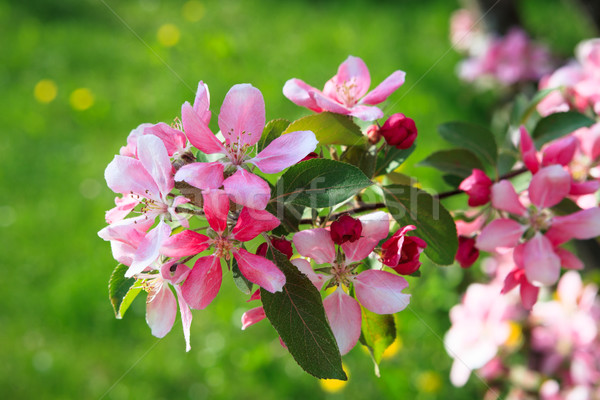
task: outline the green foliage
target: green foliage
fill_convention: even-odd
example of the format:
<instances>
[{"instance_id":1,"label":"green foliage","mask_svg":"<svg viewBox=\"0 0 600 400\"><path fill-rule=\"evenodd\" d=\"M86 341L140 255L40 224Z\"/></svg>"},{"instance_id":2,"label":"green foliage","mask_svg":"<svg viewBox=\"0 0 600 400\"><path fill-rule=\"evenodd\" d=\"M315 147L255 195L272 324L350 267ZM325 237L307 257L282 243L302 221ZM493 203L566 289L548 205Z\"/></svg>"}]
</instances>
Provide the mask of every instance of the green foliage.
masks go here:
<instances>
[{"instance_id":1,"label":"green foliage","mask_svg":"<svg viewBox=\"0 0 600 400\"><path fill-rule=\"evenodd\" d=\"M285 255L270 247L267 253L268 258L274 261L286 276L286 283L281 292L271 293L261 288L261 298L266 315L296 361L305 371L318 378L348 380L342 367L341 356L336 341L325 314L320 293L307 277L291 264Z\"/></svg>"},{"instance_id":2,"label":"green foliage","mask_svg":"<svg viewBox=\"0 0 600 400\"><path fill-rule=\"evenodd\" d=\"M261 151L271 143L275 139L282 135L282 134L290 124L289 120L283 119L276 119L268 122L265 127L263 131L262 135L258 143L257 142L258 147L257 152Z\"/></svg>"},{"instance_id":3,"label":"green foliage","mask_svg":"<svg viewBox=\"0 0 600 400\"><path fill-rule=\"evenodd\" d=\"M489 166L495 166L497 161L497 146L492 133L489 129L478 125L464 122L451 122L442 124L438 127L438 131L443 138L450 143L461 148L472 151L483 163Z\"/></svg>"},{"instance_id":4,"label":"green foliage","mask_svg":"<svg viewBox=\"0 0 600 400\"><path fill-rule=\"evenodd\" d=\"M313 132L320 144L336 144L354 146L366 142L366 138L362 133L359 127L352 121L351 117L327 112L312 115L301 118L291 123L283 133L309 130Z\"/></svg>"},{"instance_id":5,"label":"green foliage","mask_svg":"<svg viewBox=\"0 0 600 400\"><path fill-rule=\"evenodd\" d=\"M393 315L383 315L374 313L361 306L362 316L360 343L366 346L372 356L375 363L380 364L383 353L393 343L396 338L396 328Z\"/></svg>"},{"instance_id":6,"label":"green foliage","mask_svg":"<svg viewBox=\"0 0 600 400\"><path fill-rule=\"evenodd\" d=\"M288 203L314 208L329 207L340 203L355 195L361 190L373 184L360 169L347 163L326 159L311 159L292 166L280 177L273 192L271 202L275 203L279 202Z\"/></svg>"},{"instance_id":7,"label":"green foliage","mask_svg":"<svg viewBox=\"0 0 600 400\"><path fill-rule=\"evenodd\" d=\"M129 267L119 263L111 275L108 286L109 298L114 310L116 318L121 319L135 298L141 290L141 287L135 285L137 279L131 278L127 278L124 276Z\"/></svg>"},{"instance_id":8,"label":"green foliage","mask_svg":"<svg viewBox=\"0 0 600 400\"><path fill-rule=\"evenodd\" d=\"M440 201L426 192L413 187L401 185L383 186L386 205L393 217L401 226L410 225L416 225L415 235L423 239L428 244L423 252L434 262L441 265L448 265L453 264L458 245L456 226L453 219L447 210L441 205Z\"/></svg>"},{"instance_id":9,"label":"green foliage","mask_svg":"<svg viewBox=\"0 0 600 400\"><path fill-rule=\"evenodd\" d=\"M340 157L341 161L354 165L360 168L367 177L374 177L376 154L376 147L369 144L366 146L349 146Z\"/></svg>"},{"instance_id":10,"label":"green foliage","mask_svg":"<svg viewBox=\"0 0 600 400\"><path fill-rule=\"evenodd\" d=\"M464 179L470 175L473 169L479 169L483 170L484 167L477 157L471 151L464 149L452 149L448 150L443 150L433 153L418 164L421 165L432 167L450 175L453 175Z\"/></svg>"},{"instance_id":11,"label":"green foliage","mask_svg":"<svg viewBox=\"0 0 600 400\"><path fill-rule=\"evenodd\" d=\"M379 152L377 155L377 161L374 176L384 175L392 172L406 161L407 158L412 154L415 149L416 145L414 145L407 149L398 149L394 147L389 146L385 146L384 150Z\"/></svg>"},{"instance_id":12,"label":"green foliage","mask_svg":"<svg viewBox=\"0 0 600 400\"><path fill-rule=\"evenodd\" d=\"M247 295L251 295L253 290L253 283L248 280L241 272L239 269L238 263L234 257L231 261L231 266L232 276L235 284L238 289L243 293Z\"/></svg>"},{"instance_id":13,"label":"green foliage","mask_svg":"<svg viewBox=\"0 0 600 400\"><path fill-rule=\"evenodd\" d=\"M588 127L594 124L596 121L589 117L580 113L572 111L555 113L541 119L537 124L532 133L532 137L538 149L544 144L561 137L583 127Z\"/></svg>"}]
</instances>

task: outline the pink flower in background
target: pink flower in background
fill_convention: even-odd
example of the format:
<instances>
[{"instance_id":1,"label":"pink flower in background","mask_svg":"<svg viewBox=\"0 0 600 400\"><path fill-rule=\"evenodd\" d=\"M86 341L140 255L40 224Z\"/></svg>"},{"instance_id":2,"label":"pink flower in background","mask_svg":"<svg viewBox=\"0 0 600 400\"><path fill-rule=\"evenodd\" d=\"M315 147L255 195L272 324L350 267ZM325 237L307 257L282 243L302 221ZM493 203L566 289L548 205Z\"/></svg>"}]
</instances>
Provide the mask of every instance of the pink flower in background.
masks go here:
<instances>
[{"instance_id":1,"label":"pink flower in background","mask_svg":"<svg viewBox=\"0 0 600 400\"><path fill-rule=\"evenodd\" d=\"M458 248L456 256L456 260L462 268L468 268L472 266L479 257L479 251L475 245L475 239L470 237L462 236L458 236Z\"/></svg>"},{"instance_id":2,"label":"pink flower in background","mask_svg":"<svg viewBox=\"0 0 600 400\"><path fill-rule=\"evenodd\" d=\"M185 165L176 172L175 180L183 181L201 189L217 189L222 186L232 201L238 204L256 209L264 209L270 198L270 187L264 180L248 170L252 165L258 167L263 173L277 173L300 161L315 149L318 142L311 131L290 132L275 139L260 152L252 158L251 153L261 136L265 125L265 107L263 97L259 90L248 84L239 84L233 86L226 95L219 116L219 126L225 139L224 143L209 130L207 118L210 119L208 91L199 94L193 108L187 101L182 107L182 119L184 130L192 145L207 154L222 154L223 158L218 161L206 163L201 162Z\"/></svg>"},{"instance_id":3,"label":"pink flower in background","mask_svg":"<svg viewBox=\"0 0 600 400\"><path fill-rule=\"evenodd\" d=\"M326 82L323 91L317 89L296 78L288 80L284 86L283 92L286 97L296 104L310 109L318 113L326 111L344 115L350 115L366 121L370 121L384 117L380 108L373 106L382 102L403 84L405 79L405 72L398 70L393 73L374 89L368 93L371 82L369 71L362 59L350 55L339 67L336 75Z\"/></svg>"},{"instance_id":4,"label":"pink flower in background","mask_svg":"<svg viewBox=\"0 0 600 400\"><path fill-rule=\"evenodd\" d=\"M376 212L359 218L362 225L362 235L357 241L342 243L340 256L336 256L336 246L328 229L318 228L301 231L294 235L293 241L300 255L311 259L317 264L327 264L331 268L329 274L315 274L308 261L301 259L292 260L301 272L305 273L319 289L326 279L337 285L337 289L324 299L323 304L332 329L342 355L347 353L357 344L361 330L361 311L359 303L370 311L380 314L391 314L403 310L410 302L410 295L401 292L409 285L404 278L382 270L367 270L355 275L353 270L357 263L367 257L381 240L387 236L389 229L389 216L383 212ZM342 286L353 285L358 301L346 294Z\"/></svg>"}]
</instances>

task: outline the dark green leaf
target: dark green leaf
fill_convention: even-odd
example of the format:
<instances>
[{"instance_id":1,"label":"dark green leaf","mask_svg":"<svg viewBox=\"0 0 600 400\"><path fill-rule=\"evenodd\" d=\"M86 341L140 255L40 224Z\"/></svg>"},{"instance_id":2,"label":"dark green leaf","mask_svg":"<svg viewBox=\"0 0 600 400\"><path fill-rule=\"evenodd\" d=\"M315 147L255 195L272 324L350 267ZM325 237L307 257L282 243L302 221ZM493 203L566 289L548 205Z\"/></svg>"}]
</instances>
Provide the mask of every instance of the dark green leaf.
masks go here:
<instances>
[{"instance_id":1,"label":"dark green leaf","mask_svg":"<svg viewBox=\"0 0 600 400\"><path fill-rule=\"evenodd\" d=\"M536 145L539 149L544 144L568 134L582 127L588 127L594 124L595 120L589 117L574 111L564 112L551 114L541 119L533 130L532 136L534 139Z\"/></svg>"},{"instance_id":2,"label":"dark green leaf","mask_svg":"<svg viewBox=\"0 0 600 400\"><path fill-rule=\"evenodd\" d=\"M458 246L456 226L453 219L447 210L441 205L440 201L426 192L413 187L401 185L391 185L383 187L386 205L391 214L401 226L410 225L415 225L417 229L413 231L415 235L423 239L427 244L425 254L434 262L441 265L449 265L453 263Z\"/></svg>"},{"instance_id":3,"label":"dark green leaf","mask_svg":"<svg viewBox=\"0 0 600 400\"><path fill-rule=\"evenodd\" d=\"M262 151L265 147L282 134L289 125L291 123L285 119L276 119L268 122L265 127L262 134L261 138L258 143L258 152Z\"/></svg>"},{"instance_id":4,"label":"dark green leaf","mask_svg":"<svg viewBox=\"0 0 600 400\"><path fill-rule=\"evenodd\" d=\"M386 178L393 184L398 184L411 186L415 184L417 182L415 178L407 175L396 172L391 172L386 175Z\"/></svg>"},{"instance_id":5,"label":"dark green leaf","mask_svg":"<svg viewBox=\"0 0 600 400\"><path fill-rule=\"evenodd\" d=\"M353 196L364 188L370 186L372 183L359 168L346 163L327 159L311 159L297 164L289 168L279 179L276 185L271 202L275 203L279 202L288 203L314 208L329 207L342 202Z\"/></svg>"},{"instance_id":6,"label":"dark green leaf","mask_svg":"<svg viewBox=\"0 0 600 400\"><path fill-rule=\"evenodd\" d=\"M552 206L552 210L556 215L560 215L562 216L571 214L576 212L581 211L581 209L576 203L571 200L567 198L565 198L559 203L553 207Z\"/></svg>"},{"instance_id":7,"label":"dark green leaf","mask_svg":"<svg viewBox=\"0 0 600 400\"><path fill-rule=\"evenodd\" d=\"M361 144L366 142L366 137L362 133L359 126L354 123L348 116L326 112L320 113L301 118L291 123L283 133L309 130L313 132L320 144L336 144L353 146Z\"/></svg>"},{"instance_id":8,"label":"dark green leaf","mask_svg":"<svg viewBox=\"0 0 600 400\"><path fill-rule=\"evenodd\" d=\"M512 120L513 126L519 126L525 124L534 112L537 106L545 97L549 95L553 91L558 89L556 88L550 88L541 90L535 94L531 100L525 105L523 105L520 113L518 119Z\"/></svg>"},{"instance_id":9,"label":"dark green leaf","mask_svg":"<svg viewBox=\"0 0 600 400\"><path fill-rule=\"evenodd\" d=\"M362 320L360 342L367 347L372 356L375 363L380 364L382 355L385 351L396 339L396 329L393 315L384 315L376 314L368 310L361 306L362 314Z\"/></svg>"},{"instance_id":10,"label":"dark green leaf","mask_svg":"<svg viewBox=\"0 0 600 400\"><path fill-rule=\"evenodd\" d=\"M394 147L387 146L377 154L377 161L375 169L373 176L377 176L387 174L393 171L397 168L411 155L414 150L416 146L414 145L407 149L398 149Z\"/></svg>"},{"instance_id":11,"label":"dark green leaf","mask_svg":"<svg viewBox=\"0 0 600 400\"><path fill-rule=\"evenodd\" d=\"M248 295L252 294L253 283L248 280L241 272L238 265L234 257L232 260L231 267L234 282L238 289L243 293Z\"/></svg>"},{"instance_id":12,"label":"dark green leaf","mask_svg":"<svg viewBox=\"0 0 600 400\"><path fill-rule=\"evenodd\" d=\"M418 164L421 165L432 167L448 174L455 175L462 178L465 178L471 175L473 169L479 169L483 170L484 167L477 157L470 151L465 149L464 149L452 149L448 150L443 150L433 153Z\"/></svg>"},{"instance_id":13,"label":"dark green leaf","mask_svg":"<svg viewBox=\"0 0 600 400\"><path fill-rule=\"evenodd\" d=\"M109 298L115 312L116 318L121 319L135 298L141 290L141 287L135 285L137 279L133 278L125 278L125 273L129 267L119 263L111 275L108 288L109 292Z\"/></svg>"},{"instance_id":14,"label":"dark green leaf","mask_svg":"<svg viewBox=\"0 0 600 400\"><path fill-rule=\"evenodd\" d=\"M497 146L493 135L491 131L485 127L463 122L450 122L440 125L438 128L439 133L445 140L454 145L472 151L483 162L492 166L496 166L497 154Z\"/></svg>"},{"instance_id":15,"label":"dark green leaf","mask_svg":"<svg viewBox=\"0 0 600 400\"><path fill-rule=\"evenodd\" d=\"M443 181L452 187L457 189L459 185L460 185L463 180L463 179L455 175L443 175L442 177ZM395 183L399 183L404 184L401 182L393 182Z\"/></svg>"},{"instance_id":16,"label":"dark green leaf","mask_svg":"<svg viewBox=\"0 0 600 400\"><path fill-rule=\"evenodd\" d=\"M340 157L340 161L342 161L359 167L367 177L372 177L374 173L375 167L376 155L375 150L376 150L375 146L369 145L367 147L363 146L349 146Z\"/></svg>"},{"instance_id":17,"label":"dark green leaf","mask_svg":"<svg viewBox=\"0 0 600 400\"><path fill-rule=\"evenodd\" d=\"M261 298L266 316L278 333L297 363L306 371L317 378L347 380L346 375L342 367L341 356L336 341L325 314L320 294L310 280L293 265L289 261L286 256L270 247L267 256L274 261L286 276L286 283L281 292L271 293L261 288Z\"/></svg>"}]
</instances>

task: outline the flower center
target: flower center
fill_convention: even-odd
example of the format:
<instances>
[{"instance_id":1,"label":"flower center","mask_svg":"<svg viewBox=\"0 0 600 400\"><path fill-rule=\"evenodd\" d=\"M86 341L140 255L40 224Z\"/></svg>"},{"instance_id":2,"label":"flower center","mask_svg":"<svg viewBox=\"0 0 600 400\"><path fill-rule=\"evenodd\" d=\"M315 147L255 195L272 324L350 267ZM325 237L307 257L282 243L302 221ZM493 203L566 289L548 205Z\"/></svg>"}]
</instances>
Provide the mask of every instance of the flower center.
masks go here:
<instances>
[{"instance_id":1,"label":"flower center","mask_svg":"<svg viewBox=\"0 0 600 400\"><path fill-rule=\"evenodd\" d=\"M229 260L231 251L234 246L227 238L218 237L213 240L212 244L214 245L215 252L215 256Z\"/></svg>"},{"instance_id":2,"label":"flower center","mask_svg":"<svg viewBox=\"0 0 600 400\"><path fill-rule=\"evenodd\" d=\"M357 103L358 99L358 87L356 84L356 78L352 77L349 81L345 81L341 84L336 85L336 92L339 99L343 102L346 107L353 107Z\"/></svg>"},{"instance_id":3,"label":"flower center","mask_svg":"<svg viewBox=\"0 0 600 400\"><path fill-rule=\"evenodd\" d=\"M227 152L228 157L232 164L238 166L242 164L245 159L247 154L251 148L251 146L247 144L242 144L241 140L243 136L249 134L245 132L247 131L242 131L239 136L237 141L233 141L232 138L234 136L232 128L228 133L228 137L225 144L225 148Z\"/></svg>"}]
</instances>

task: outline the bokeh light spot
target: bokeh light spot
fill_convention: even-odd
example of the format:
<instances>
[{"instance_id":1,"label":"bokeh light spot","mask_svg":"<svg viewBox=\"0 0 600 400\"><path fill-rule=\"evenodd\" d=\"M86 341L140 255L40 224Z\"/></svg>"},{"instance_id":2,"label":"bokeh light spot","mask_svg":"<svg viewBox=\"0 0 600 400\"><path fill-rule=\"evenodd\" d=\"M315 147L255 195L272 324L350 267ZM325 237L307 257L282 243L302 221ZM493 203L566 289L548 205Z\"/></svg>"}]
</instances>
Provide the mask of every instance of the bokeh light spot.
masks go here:
<instances>
[{"instance_id":1,"label":"bokeh light spot","mask_svg":"<svg viewBox=\"0 0 600 400\"><path fill-rule=\"evenodd\" d=\"M175 45L179 42L180 38L180 31L175 25L171 24L163 24L159 29L157 33L157 38L160 44L166 47L171 47Z\"/></svg>"},{"instance_id":2,"label":"bokeh light spot","mask_svg":"<svg viewBox=\"0 0 600 400\"><path fill-rule=\"evenodd\" d=\"M345 381L333 379L321 379L319 382L322 389L327 392L331 393L335 393L340 391L346 386L350 378L350 375L346 366L347 365L342 365L344 371L345 371L348 378L348 381Z\"/></svg>"},{"instance_id":3,"label":"bokeh light spot","mask_svg":"<svg viewBox=\"0 0 600 400\"><path fill-rule=\"evenodd\" d=\"M55 82L51 80L47 79L43 79L36 84L34 90L34 98L41 103L49 103L55 99L57 94L57 86Z\"/></svg>"},{"instance_id":4,"label":"bokeh light spot","mask_svg":"<svg viewBox=\"0 0 600 400\"><path fill-rule=\"evenodd\" d=\"M187 20L191 22L196 22L202 19L206 12L204 5L200 1L194 0L190 0L185 3L182 7L182 11L183 17Z\"/></svg>"},{"instance_id":5,"label":"bokeh light spot","mask_svg":"<svg viewBox=\"0 0 600 400\"><path fill-rule=\"evenodd\" d=\"M416 383L418 389L423 392L432 393L436 393L440 391L442 384L442 380L440 374L434 371L426 371L421 373L417 376Z\"/></svg>"},{"instance_id":6,"label":"bokeh light spot","mask_svg":"<svg viewBox=\"0 0 600 400\"><path fill-rule=\"evenodd\" d=\"M94 102L94 96L92 92L87 88L78 88L71 93L69 100L72 108L78 111L83 111L88 109L93 106Z\"/></svg>"},{"instance_id":7,"label":"bokeh light spot","mask_svg":"<svg viewBox=\"0 0 600 400\"><path fill-rule=\"evenodd\" d=\"M8 227L12 225L16 220L17 216L15 211L13 207L6 205L8 206L0 206L0 227Z\"/></svg>"},{"instance_id":8,"label":"bokeh light spot","mask_svg":"<svg viewBox=\"0 0 600 400\"><path fill-rule=\"evenodd\" d=\"M395 341L386 349L382 355L383 360L384 359L388 359L394 356L402 349L403 345L402 339L400 337L396 337Z\"/></svg>"}]
</instances>

